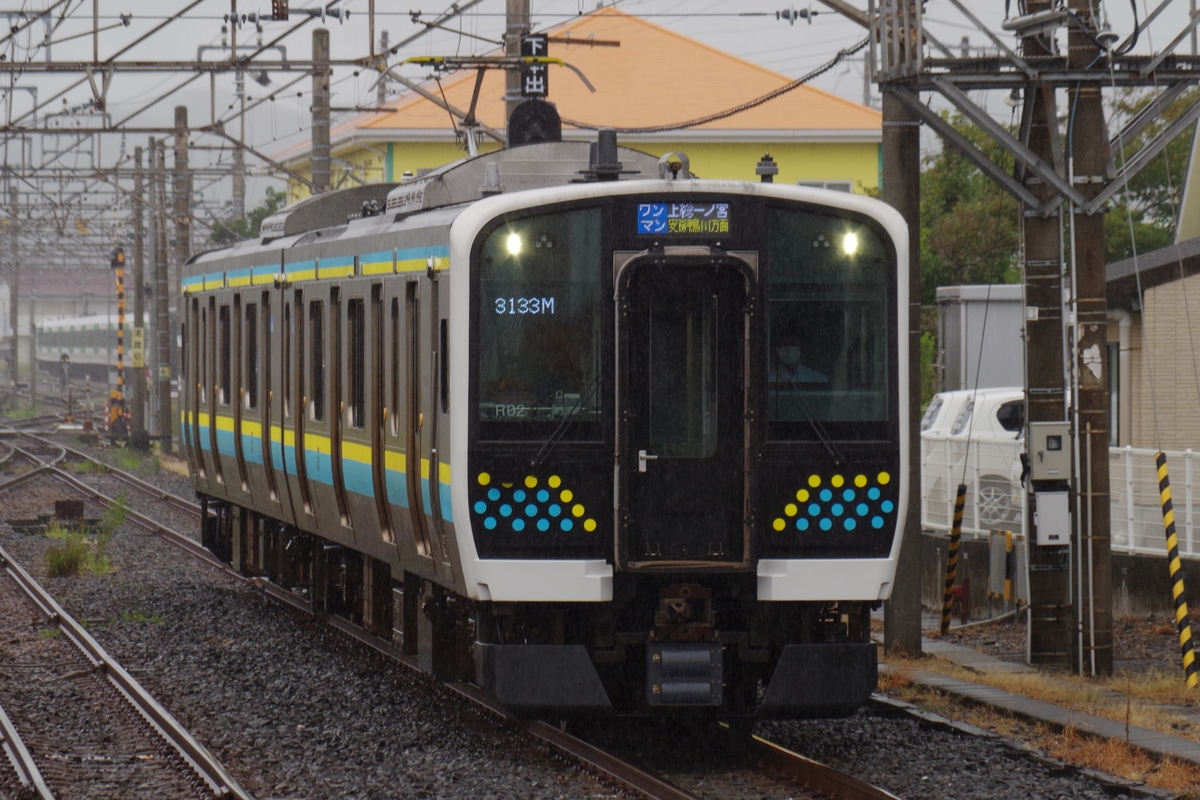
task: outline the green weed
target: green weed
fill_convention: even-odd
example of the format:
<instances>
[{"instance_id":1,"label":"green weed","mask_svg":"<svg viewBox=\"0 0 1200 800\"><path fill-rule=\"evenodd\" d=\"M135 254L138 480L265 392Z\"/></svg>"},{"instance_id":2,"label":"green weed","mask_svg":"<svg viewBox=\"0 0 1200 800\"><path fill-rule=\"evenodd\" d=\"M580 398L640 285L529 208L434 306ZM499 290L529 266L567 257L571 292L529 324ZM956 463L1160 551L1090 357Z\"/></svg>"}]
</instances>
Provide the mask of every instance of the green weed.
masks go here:
<instances>
[{"instance_id":1,"label":"green weed","mask_svg":"<svg viewBox=\"0 0 1200 800\"><path fill-rule=\"evenodd\" d=\"M105 509L99 522L90 535L52 522L45 535L63 544L48 548L45 556L48 575L55 577L66 577L78 575L85 571L97 576L108 574L111 569L111 562L106 551L114 535L128 517L129 511L125 495L123 491L114 502Z\"/></svg>"},{"instance_id":2,"label":"green weed","mask_svg":"<svg viewBox=\"0 0 1200 800\"><path fill-rule=\"evenodd\" d=\"M89 460L72 463L70 469L79 474L101 474L107 472L108 467L102 463L96 461Z\"/></svg>"},{"instance_id":3,"label":"green weed","mask_svg":"<svg viewBox=\"0 0 1200 800\"><path fill-rule=\"evenodd\" d=\"M53 526L47 534L52 538L61 539L64 544L48 548L45 555L47 573L53 577L67 577L79 575L89 564L92 553L86 538L78 532L68 531Z\"/></svg>"},{"instance_id":4,"label":"green weed","mask_svg":"<svg viewBox=\"0 0 1200 800\"><path fill-rule=\"evenodd\" d=\"M164 620L163 616L157 612L148 612L139 608L122 611L120 616L123 621L142 624L161 624Z\"/></svg>"}]
</instances>

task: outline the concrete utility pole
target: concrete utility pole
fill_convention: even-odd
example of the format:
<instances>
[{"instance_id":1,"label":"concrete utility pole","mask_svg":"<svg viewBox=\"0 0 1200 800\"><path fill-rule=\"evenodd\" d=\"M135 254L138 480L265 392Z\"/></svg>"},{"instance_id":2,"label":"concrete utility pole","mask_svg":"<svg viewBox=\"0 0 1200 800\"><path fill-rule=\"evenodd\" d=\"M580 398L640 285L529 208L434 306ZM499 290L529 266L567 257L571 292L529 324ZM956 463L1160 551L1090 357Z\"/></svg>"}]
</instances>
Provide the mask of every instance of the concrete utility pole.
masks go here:
<instances>
[{"instance_id":1,"label":"concrete utility pole","mask_svg":"<svg viewBox=\"0 0 1200 800\"><path fill-rule=\"evenodd\" d=\"M173 204L172 213L174 218L175 240L175 260L176 272L174 278L175 287L181 286L182 268L190 255L192 182L189 167L188 112L186 106L176 106L175 111L175 155L173 181Z\"/></svg>"},{"instance_id":2,"label":"concrete utility pole","mask_svg":"<svg viewBox=\"0 0 1200 800\"><path fill-rule=\"evenodd\" d=\"M379 48L382 55L377 63L381 73L386 69L386 57L389 47L389 32L386 30L382 30L380 36ZM379 107L383 107L387 100L387 82L385 77L381 74L376 86L376 102Z\"/></svg>"},{"instance_id":3,"label":"concrete utility pole","mask_svg":"<svg viewBox=\"0 0 1200 800\"><path fill-rule=\"evenodd\" d=\"M11 256L11 261L9 273L11 339L10 355L10 376L14 403L17 394L16 390L19 380L19 325L18 320L19 308L20 260L19 235L19 210L17 189L14 182L10 187L10 197L9 204L10 210L8 230Z\"/></svg>"},{"instance_id":4,"label":"concrete utility pole","mask_svg":"<svg viewBox=\"0 0 1200 800\"><path fill-rule=\"evenodd\" d=\"M313 32L312 45L314 66L313 71L312 138L312 194L318 194L329 191L331 184L330 122L330 87L331 71L329 65L330 47L329 30L321 28Z\"/></svg>"},{"instance_id":5,"label":"concrete utility pole","mask_svg":"<svg viewBox=\"0 0 1200 800\"><path fill-rule=\"evenodd\" d=\"M1109 436L1107 347L1106 240L1104 208L1085 212L1072 203L1073 263L1075 309L1074 332L1075 440L1083 451L1077 453L1076 491L1078 515L1072 538L1077 565L1076 592L1078 610L1078 671L1082 674L1111 676L1113 668L1112 585L1108 440ZM1109 182L1111 161L1099 81L1068 86L1067 96L1073 116L1068 143L1071 180L1086 200L1092 201ZM1083 71L1103 61L1096 39L1074 25L1068 29L1068 67ZM1097 28L1090 0L1070 0L1069 8L1092 29Z\"/></svg>"},{"instance_id":6,"label":"concrete utility pole","mask_svg":"<svg viewBox=\"0 0 1200 800\"><path fill-rule=\"evenodd\" d=\"M146 427L145 328L145 301L144 292L145 270L143 149L139 146L134 149L134 186L131 198L133 234L134 298L134 321L130 330L134 331L131 374L132 380L131 445L139 449L148 447Z\"/></svg>"},{"instance_id":7,"label":"concrete utility pole","mask_svg":"<svg viewBox=\"0 0 1200 800\"><path fill-rule=\"evenodd\" d=\"M29 386L30 408L35 409L37 405L38 392L37 387L38 370L36 350L36 296L30 291L29 300L30 315L29 320L29 352L30 374Z\"/></svg>"},{"instance_id":8,"label":"concrete utility pole","mask_svg":"<svg viewBox=\"0 0 1200 800\"><path fill-rule=\"evenodd\" d=\"M1063 282L1067 274L1063 261L1061 205L1052 204L1056 190L1032 170L1017 173L1036 203L1023 205L1025 298L1026 415L1028 424L1066 420L1066 401L1063 340ZM1029 662L1067 668L1071 662L1071 631L1073 612L1069 587L1070 550L1064 537L1060 545L1030 543ZM1025 99L1023 126L1031 152L1047 164L1055 164L1057 172L1066 172L1057 126L1057 111L1053 86L1031 83ZM1028 59L1053 56L1052 42L1041 35L1023 36L1022 55ZM1039 500L1037 492L1028 494L1028 518L1036 518ZM1028 7L1031 14L1050 8L1050 0L1033 0ZM1046 488L1065 491L1068 482ZM1048 214L1039 214L1038 208L1052 209Z\"/></svg>"},{"instance_id":9,"label":"concrete utility pole","mask_svg":"<svg viewBox=\"0 0 1200 800\"><path fill-rule=\"evenodd\" d=\"M158 433L160 437L160 450L165 456L173 453L173 412L171 399L172 367L172 332L170 320L170 260L168 256L167 225L165 216L166 202L166 166L165 143L150 139L151 159L153 163L151 193L153 209L153 237L155 253L155 281L157 360L158 369L156 376L158 391ZM182 320L182 299L180 310Z\"/></svg>"},{"instance_id":10,"label":"concrete utility pole","mask_svg":"<svg viewBox=\"0 0 1200 800\"><path fill-rule=\"evenodd\" d=\"M921 399L920 343L921 335L920 194L920 121L898 101L891 91L884 90L882 102L883 120L882 145L882 199L898 210L907 222L910 234L908 253L910 267L909 284L909 308L897 310L899 318L907 322L909 357L909 385L900 389L909 393L910 410L907 425L911 433L908 449L910 464L920 464L920 437L914 434L920 429ZM921 578L920 547L921 513L919 470L911 470L908 476L908 509L904 523L907 534L902 543L891 599L885 605L885 653L921 654Z\"/></svg>"},{"instance_id":11,"label":"concrete utility pole","mask_svg":"<svg viewBox=\"0 0 1200 800\"><path fill-rule=\"evenodd\" d=\"M506 0L505 56L519 57L521 53L521 42L523 37L530 33L530 0ZM507 120L523 99L521 93L521 73L519 69L507 69L506 74L506 131L507 129Z\"/></svg>"}]
</instances>

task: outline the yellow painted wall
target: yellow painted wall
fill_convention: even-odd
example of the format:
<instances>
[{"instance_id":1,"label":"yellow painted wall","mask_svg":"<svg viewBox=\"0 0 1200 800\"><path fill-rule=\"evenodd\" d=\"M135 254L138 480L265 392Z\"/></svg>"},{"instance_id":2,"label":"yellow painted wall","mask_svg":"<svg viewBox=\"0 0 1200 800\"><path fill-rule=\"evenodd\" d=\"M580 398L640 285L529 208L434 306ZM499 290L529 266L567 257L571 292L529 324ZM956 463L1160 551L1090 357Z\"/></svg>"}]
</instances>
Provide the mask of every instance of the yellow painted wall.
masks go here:
<instances>
[{"instance_id":1,"label":"yellow painted wall","mask_svg":"<svg viewBox=\"0 0 1200 800\"><path fill-rule=\"evenodd\" d=\"M849 181L855 193L878 188L880 168L879 144L875 143L746 143L641 141L631 137L619 139L622 145L658 155L670 152L682 152L688 156L692 172L703 178L756 180L755 167L764 154L769 153L778 165L777 183L794 183L798 181ZM412 142L351 149L335 152L330 182L335 190L360 183L398 182L406 171L415 174L464 158L465 152L450 142ZM309 189L297 180L290 180L288 190L289 203L309 196ZM297 173L310 177L310 164L292 166ZM480 152L488 152L498 146L486 139L479 147ZM358 181L347 176L347 166Z\"/></svg>"},{"instance_id":2,"label":"yellow painted wall","mask_svg":"<svg viewBox=\"0 0 1200 800\"><path fill-rule=\"evenodd\" d=\"M723 143L693 142L670 144L623 139L620 144L658 155L672 151L683 152L688 156L692 172L702 178L746 180L759 180L754 169L764 154L769 153L780 170L773 180L778 183L794 183L798 181L850 181L853 191L860 193L866 188L877 188L879 184L879 145L875 143Z\"/></svg>"}]
</instances>

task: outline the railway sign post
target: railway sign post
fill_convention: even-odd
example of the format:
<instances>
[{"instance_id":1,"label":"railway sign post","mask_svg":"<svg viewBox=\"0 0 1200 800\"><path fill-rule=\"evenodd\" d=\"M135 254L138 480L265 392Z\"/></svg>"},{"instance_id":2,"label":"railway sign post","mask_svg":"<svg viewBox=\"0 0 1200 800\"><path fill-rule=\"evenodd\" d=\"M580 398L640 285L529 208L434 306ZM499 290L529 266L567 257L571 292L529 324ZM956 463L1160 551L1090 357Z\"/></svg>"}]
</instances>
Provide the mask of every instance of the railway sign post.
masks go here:
<instances>
[{"instance_id":1,"label":"railway sign post","mask_svg":"<svg viewBox=\"0 0 1200 800\"><path fill-rule=\"evenodd\" d=\"M549 65L545 63L526 63L521 68L520 94L524 98L530 98L543 99L548 96L548 81ZM520 56L533 57L544 57L548 55L548 36L544 34L529 34L522 37L520 48Z\"/></svg>"}]
</instances>

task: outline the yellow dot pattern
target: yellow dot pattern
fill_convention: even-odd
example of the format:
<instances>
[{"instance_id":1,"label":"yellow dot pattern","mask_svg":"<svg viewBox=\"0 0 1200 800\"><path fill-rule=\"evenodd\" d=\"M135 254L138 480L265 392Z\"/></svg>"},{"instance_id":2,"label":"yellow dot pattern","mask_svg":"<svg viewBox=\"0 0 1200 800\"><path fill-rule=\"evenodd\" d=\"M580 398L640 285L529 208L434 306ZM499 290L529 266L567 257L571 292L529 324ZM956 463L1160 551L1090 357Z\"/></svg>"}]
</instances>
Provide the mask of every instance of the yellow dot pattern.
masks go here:
<instances>
[{"instance_id":1,"label":"yellow dot pattern","mask_svg":"<svg viewBox=\"0 0 1200 800\"><path fill-rule=\"evenodd\" d=\"M884 470L872 475L864 473L822 475L813 472L804 479L805 486L795 491L795 502L788 501L783 504L780 515L772 518L771 527L778 533L791 528L802 534L874 532L883 532L896 509L895 490L886 488L893 484L891 474Z\"/></svg>"},{"instance_id":2,"label":"yellow dot pattern","mask_svg":"<svg viewBox=\"0 0 1200 800\"><path fill-rule=\"evenodd\" d=\"M541 476L530 474L510 480L499 480L489 472L479 472L475 478L480 489L473 492L471 507L475 521L486 531L532 535L545 534L568 534L582 530L590 533L598 530L599 522L589 515L585 504L577 501L573 491L563 486L563 481L560 475Z\"/></svg>"}]
</instances>

